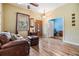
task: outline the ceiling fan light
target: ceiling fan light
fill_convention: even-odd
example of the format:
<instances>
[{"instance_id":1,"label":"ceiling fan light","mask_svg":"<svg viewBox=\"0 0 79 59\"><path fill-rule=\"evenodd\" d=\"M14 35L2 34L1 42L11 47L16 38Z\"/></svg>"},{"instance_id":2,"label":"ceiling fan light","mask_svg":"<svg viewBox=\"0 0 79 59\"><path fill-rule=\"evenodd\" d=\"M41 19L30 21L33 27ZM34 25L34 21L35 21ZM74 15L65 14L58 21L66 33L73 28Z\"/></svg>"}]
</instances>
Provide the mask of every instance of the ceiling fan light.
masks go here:
<instances>
[{"instance_id":1,"label":"ceiling fan light","mask_svg":"<svg viewBox=\"0 0 79 59\"><path fill-rule=\"evenodd\" d=\"M43 17L44 18L46 18L45 14Z\"/></svg>"}]
</instances>

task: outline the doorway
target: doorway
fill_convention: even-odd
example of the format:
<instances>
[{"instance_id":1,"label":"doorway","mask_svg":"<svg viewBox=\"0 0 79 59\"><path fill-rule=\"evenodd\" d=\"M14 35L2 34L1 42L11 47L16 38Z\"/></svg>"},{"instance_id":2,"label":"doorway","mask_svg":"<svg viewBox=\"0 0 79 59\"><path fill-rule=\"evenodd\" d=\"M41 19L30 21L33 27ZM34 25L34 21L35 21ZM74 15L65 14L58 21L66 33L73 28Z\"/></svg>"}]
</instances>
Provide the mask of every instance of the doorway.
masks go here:
<instances>
[{"instance_id":1,"label":"doorway","mask_svg":"<svg viewBox=\"0 0 79 59\"><path fill-rule=\"evenodd\" d=\"M64 25L64 21L62 20L65 20L61 17L59 17L49 20L51 24L52 23L54 25L50 25L53 32L52 31L53 35L53 38L57 39L61 39L62 41L63 37Z\"/></svg>"},{"instance_id":2,"label":"doorway","mask_svg":"<svg viewBox=\"0 0 79 59\"><path fill-rule=\"evenodd\" d=\"M61 39L63 39L63 18L59 17L57 18L55 18L54 23L54 38Z\"/></svg>"},{"instance_id":3,"label":"doorway","mask_svg":"<svg viewBox=\"0 0 79 59\"><path fill-rule=\"evenodd\" d=\"M35 30L38 36L41 37L42 37L42 20L36 20L35 25Z\"/></svg>"}]
</instances>

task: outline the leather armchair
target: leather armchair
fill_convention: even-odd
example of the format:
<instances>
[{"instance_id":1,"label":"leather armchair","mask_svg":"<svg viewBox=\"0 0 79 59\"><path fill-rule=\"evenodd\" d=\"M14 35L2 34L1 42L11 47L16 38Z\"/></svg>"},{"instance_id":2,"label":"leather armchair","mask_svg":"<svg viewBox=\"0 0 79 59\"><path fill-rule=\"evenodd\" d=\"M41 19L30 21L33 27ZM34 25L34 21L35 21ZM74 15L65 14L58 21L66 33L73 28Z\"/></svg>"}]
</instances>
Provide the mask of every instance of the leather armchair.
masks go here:
<instances>
[{"instance_id":1,"label":"leather armchair","mask_svg":"<svg viewBox=\"0 0 79 59\"><path fill-rule=\"evenodd\" d=\"M13 40L15 41L10 41L2 45L1 44L0 51L0 56L28 56L29 54L30 47L28 42L25 40Z\"/></svg>"}]
</instances>

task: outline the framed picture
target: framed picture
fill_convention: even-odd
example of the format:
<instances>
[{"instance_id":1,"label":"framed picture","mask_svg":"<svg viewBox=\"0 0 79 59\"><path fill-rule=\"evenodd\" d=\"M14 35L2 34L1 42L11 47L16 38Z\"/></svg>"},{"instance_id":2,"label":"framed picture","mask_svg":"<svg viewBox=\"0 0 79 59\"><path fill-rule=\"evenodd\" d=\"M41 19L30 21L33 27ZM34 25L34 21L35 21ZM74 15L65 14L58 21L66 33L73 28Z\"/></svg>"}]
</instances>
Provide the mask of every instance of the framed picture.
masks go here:
<instances>
[{"instance_id":1,"label":"framed picture","mask_svg":"<svg viewBox=\"0 0 79 59\"><path fill-rule=\"evenodd\" d=\"M73 13L72 16L75 16L75 13Z\"/></svg>"},{"instance_id":2,"label":"framed picture","mask_svg":"<svg viewBox=\"0 0 79 59\"><path fill-rule=\"evenodd\" d=\"M75 24L72 24L72 26L75 26Z\"/></svg>"},{"instance_id":3,"label":"framed picture","mask_svg":"<svg viewBox=\"0 0 79 59\"><path fill-rule=\"evenodd\" d=\"M29 17L30 19L29 15L21 13L16 13L16 32L21 31L28 31L29 29Z\"/></svg>"},{"instance_id":4,"label":"framed picture","mask_svg":"<svg viewBox=\"0 0 79 59\"><path fill-rule=\"evenodd\" d=\"M72 19L75 19L75 17L72 17Z\"/></svg>"},{"instance_id":5,"label":"framed picture","mask_svg":"<svg viewBox=\"0 0 79 59\"><path fill-rule=\"evenodd\" d=\"M75 23L75 20L72 20L72 23Z\"/></svg>"}]
</instances>

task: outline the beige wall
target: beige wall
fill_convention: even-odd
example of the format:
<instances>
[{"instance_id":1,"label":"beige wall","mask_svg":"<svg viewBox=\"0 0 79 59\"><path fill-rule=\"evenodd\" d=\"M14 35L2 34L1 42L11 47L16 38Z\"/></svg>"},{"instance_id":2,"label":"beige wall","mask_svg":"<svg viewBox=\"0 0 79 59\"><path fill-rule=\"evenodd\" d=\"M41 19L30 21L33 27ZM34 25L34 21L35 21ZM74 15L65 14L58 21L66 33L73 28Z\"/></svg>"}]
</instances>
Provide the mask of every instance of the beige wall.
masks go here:
<instances>
[{"instance_id":1,"label":"beige wall","mask_svg":"<svg viewBox=\"0 0 79 59\"><path fill-rule=\"evenodd\" d=\"M3 31L3 22L2 15L3 15L2 12L3 14L2 8L2 4L0 2L0 32Z\"/></svg>"},{"instance_id":2,"label":"beige wall","mask_svg":"<svg viewBox=\"0 0 79 59\"><path fill-rule=\"evenodd\" d=\"M29 17L36 19L34 20L38 19L42 19L38 16L40 16L40 14L33 12L27 9L22 8L8 4L3 4L3 9L4 15L3 19L4 17L4 31L8 31L16 33L15 32L16 26L15 28L16 24L16 14L17 12L27 14L31 16Z\"/></svg>"},{"instance_id":3,"label":"beige wall","mask_svg":"<svg viewBox=\"0 0 79 59\"><path fill-rule=\"evenodd\" d=\"M52 10L47 13L46 14L47 17L45 23L44 21L44 25L47 24L49 19L58 17L62 17L64 20L64 40L62 41L69 43L79 45L79 4L66 4L58 8L53 11ZM76 22L76 26L73 27L72 24L72 15L71 17L72 13L75 13L76 15L76 20L75 18Z\"/></svg>"},{"instance_id":4,"label":"beige wall","mask_svg":"<svg viewBox=\"0 0 79 59\"><path fill-rule=\"evenodd\" d=\"M0 33L1 31L1 3L0 5Z\"/></svg>"}]
</instances>

